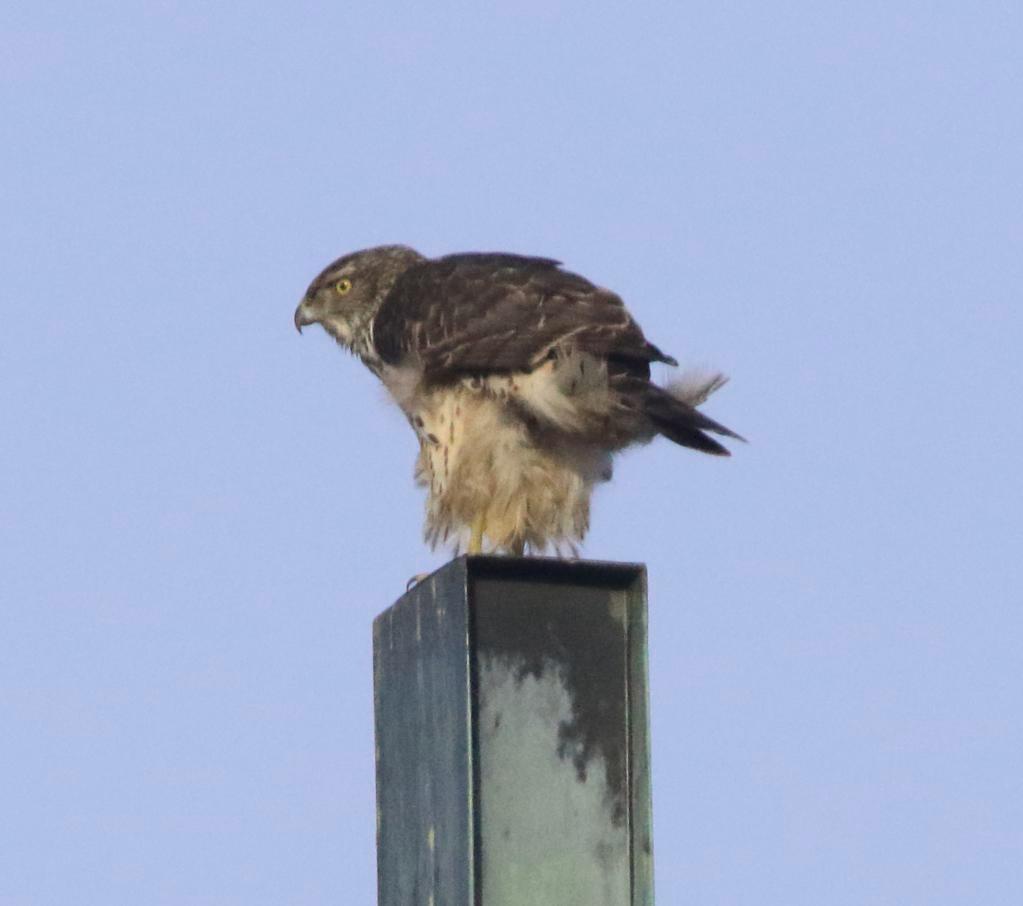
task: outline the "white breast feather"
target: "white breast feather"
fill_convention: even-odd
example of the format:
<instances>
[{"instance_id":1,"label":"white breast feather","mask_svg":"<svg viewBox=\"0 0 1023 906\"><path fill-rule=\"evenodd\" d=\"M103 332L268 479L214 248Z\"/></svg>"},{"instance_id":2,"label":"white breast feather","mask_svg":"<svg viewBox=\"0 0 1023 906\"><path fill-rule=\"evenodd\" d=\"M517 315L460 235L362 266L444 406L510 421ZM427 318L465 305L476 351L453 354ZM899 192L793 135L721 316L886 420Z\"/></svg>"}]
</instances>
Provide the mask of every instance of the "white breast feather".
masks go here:
<instances>
[{"instance_id":1,"label":"white breast feather","mask_svg":"<svg viewBox=\"0 0 1023 906\"><path fill-rule=\"evenodd\" d=\"M611 405L606 363L592 355L572 351L556 359L550 359L530 373L491 377L487 380L499 396L505 393L521 402L534 416L549 425L570 433L583 429L588 421L606 413Z\"/></svg>"},{"instance_id":2,"label":"white breast feather","mask_svg":"<svg viewBox=\"0 0 1023 906\"><path fill-rule=\"evenodd\" d=\"M610 404L605 365L591 356L575 354L548 361L532 372L487 377L439 387L424 386L422 369L415 363L383 367L380 375L391 396L407 415L422 444L416 466L416 481L429 489L425 535L431 544L467 537L468 527L479 513L483 514L490 548L520 550L524 544L539 551L550 543L571 545L585 534L589 519L589 498L594 484L610 478L610 455L604 450L572 443L570 434L583 426L588 416L604 412ZM552 445L535 437L512 400L543 423L566 432L565 442Z\"/></svg>"},{"instance_id":3,"label":"white breast feather","mask_svg":"<svg viewBox=\"0 0 1023 906\"><path fill-rule=\"evenodd\" d=\"M418 362L410 359L397 366L383 365L380 371L380 377L396 404L411 418L422 405L420 400L423 375L423 371Z\"/></svg>"}]
</instances>

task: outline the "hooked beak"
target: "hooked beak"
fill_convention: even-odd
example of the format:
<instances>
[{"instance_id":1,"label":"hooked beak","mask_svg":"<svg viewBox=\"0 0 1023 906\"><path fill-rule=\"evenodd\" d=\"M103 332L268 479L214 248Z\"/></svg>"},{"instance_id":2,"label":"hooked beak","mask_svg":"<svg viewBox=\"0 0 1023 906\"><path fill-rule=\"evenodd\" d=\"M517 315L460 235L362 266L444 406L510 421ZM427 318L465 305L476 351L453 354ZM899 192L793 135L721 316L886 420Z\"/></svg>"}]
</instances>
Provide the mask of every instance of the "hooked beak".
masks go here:
<instances>
[{"instance_id":1,"label":"hooked beak","mask_svg":"<svg viewBox=\"0 0 1023 906\"><path fill-rule=\"evenodd\" d=\"M315 322L316 319L309 313L308 306L308 300L306 297L297 307L294 314L294 323L297 330L301 335L302 327Z\"/></svg>"}]
</instances>

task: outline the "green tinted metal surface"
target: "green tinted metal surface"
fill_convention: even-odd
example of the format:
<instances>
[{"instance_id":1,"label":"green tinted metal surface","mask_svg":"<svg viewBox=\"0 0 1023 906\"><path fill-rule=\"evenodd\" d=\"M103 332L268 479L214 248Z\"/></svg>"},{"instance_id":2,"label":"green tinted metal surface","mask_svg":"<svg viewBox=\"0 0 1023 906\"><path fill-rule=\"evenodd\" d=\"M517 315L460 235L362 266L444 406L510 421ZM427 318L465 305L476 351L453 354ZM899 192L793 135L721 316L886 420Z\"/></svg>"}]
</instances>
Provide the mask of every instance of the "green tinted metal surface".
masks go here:
<instances>
[{"instance_id":1,"label":"green tinted metal surface","mask_svg":"<svg viewBox=\"0 0 1023 906\"><path fill-rule=\"evenodd\" d=\"M470 686L468 656L468 613L464 569L453 565L420 584L374 622L374 659L378 826L378 886L380 906L471 906L473 885L474 853Z\"/></svg>"},{"instance_id":2,"label":"green tinted metal surface","mask_svg":"<svg viewBox=\"0 0 1023 906\"><path fill-rule=\"evenodd\" d=\"M476 556L454 561L420 584L375 622L379 832L379 903L383 906L639 906L652 903L648 734L647 728L645 575L641 566Z\"/></svg>"}]
</instances>

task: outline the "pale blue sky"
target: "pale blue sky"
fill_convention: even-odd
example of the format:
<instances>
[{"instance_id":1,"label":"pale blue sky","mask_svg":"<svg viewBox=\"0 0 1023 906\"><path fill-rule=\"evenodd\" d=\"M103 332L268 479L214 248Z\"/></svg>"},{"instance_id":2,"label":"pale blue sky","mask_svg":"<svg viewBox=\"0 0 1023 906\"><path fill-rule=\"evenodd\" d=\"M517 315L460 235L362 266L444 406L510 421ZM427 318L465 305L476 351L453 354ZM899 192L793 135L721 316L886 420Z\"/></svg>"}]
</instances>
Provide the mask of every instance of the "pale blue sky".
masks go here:
<instances>
[{"instance_id":1,"label":"pale blue sky","mask_svg":"<svg viewBox=\"0 0 1023 906\"><path fill-rule=\"evenodd\" d=\"M650 569L655 855L659 903L802 906L1023 903L1023 483L1018 472L1023 444L1023 7L1013 2L715 2L642 4L6 3L0 13L0 266L4 319L0 350L0 904L367 904L375 901L370 623L415 573L444 562L420 543L421 497L410 481L415 439L368 374L317 331L296 336L290 316L309 279L338 253L381 242L409 242L428 254L495 248L552 256L623 295L652 340L688 364L717 364L734 378L707 411L752 440L724 463L659 443L622 458L615 483L598 492L588 557L645 561Z\"/></svg>"}]
</instances>

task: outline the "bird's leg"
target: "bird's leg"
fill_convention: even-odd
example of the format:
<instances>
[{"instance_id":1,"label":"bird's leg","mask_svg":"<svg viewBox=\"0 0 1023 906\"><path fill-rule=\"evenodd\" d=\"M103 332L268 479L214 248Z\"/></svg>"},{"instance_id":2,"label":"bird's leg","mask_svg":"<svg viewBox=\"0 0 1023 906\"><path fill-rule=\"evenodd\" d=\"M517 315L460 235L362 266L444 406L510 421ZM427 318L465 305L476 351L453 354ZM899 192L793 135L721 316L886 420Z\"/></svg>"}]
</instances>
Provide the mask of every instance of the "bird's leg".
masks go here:
<instances>
[{"instance_id":1,"label":"bird's leg","mask_svg":"<svg viewBox=\"0 0 1023 906\"><path fill-rule=\"evenodd\" d=\"M481 512L473 519L471 527L467 553L471 555L482 553L482 547L485 524L485 514Z\"/></svg>"}]
</instances>

